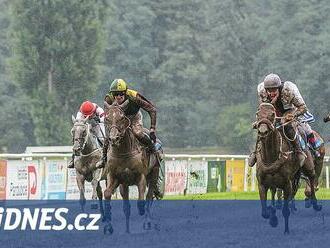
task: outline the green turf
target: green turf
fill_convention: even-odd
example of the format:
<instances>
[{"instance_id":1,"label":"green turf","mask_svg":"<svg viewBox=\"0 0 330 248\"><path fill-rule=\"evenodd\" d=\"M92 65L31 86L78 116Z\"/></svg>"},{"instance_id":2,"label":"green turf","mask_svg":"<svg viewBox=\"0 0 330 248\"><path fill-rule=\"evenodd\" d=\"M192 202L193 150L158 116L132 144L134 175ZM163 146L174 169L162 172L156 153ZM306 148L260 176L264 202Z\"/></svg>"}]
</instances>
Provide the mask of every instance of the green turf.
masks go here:
<instances>
[{"instance_id":1,"label":"green turf","mask_svg":"<svg viewBox=\"0 0 330 248\"><path fill-rule=\"evenodd\" d=\"M190 195L166 196L163 198L166 200L259 200L259 196L258 192L218 192L214 193L210 193L194 195ZM330 190L328 189L320 189L316 194L317 198L321 200L330 200ZM305 198L303 189L300 189L297 193L296 197L294 198L297 200L302 200ZM270 199L271 195L269 191L268 195L268 199Z\"/></svg>"}]
</instances>

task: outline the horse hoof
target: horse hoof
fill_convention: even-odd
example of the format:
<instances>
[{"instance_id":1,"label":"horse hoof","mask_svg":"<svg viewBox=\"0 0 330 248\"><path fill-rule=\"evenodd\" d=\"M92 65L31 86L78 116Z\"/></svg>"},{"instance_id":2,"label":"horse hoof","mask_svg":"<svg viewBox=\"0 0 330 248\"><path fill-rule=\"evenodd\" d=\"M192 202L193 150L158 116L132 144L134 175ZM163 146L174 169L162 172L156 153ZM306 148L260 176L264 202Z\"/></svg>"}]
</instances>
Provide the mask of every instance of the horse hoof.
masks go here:
<instances>
[{"instance_id":1,"label":"horse hoof","mask_svg":"<svg viewBox=\"0 0 330 248\"><path fill-rule=\"evenodd\" d=\"M270 218L269 223L271 226L272 227L277 227L278 225L278 220L277 216L273 216L275 217Z\"/></svg>"},{"instance_id":2,"label":"horse hoof","mask_svg":"<svg viewBox=\"0 0 330 248\"><path fill-rule=\"evenodd\" d=\"M147 221L149 222L144 222L143 227L144 230L151 230L152 228L151 222Z\"/></svg>"},{"instance_id":3,"label":"horse hoof","mask_svg":"<svg viewBox=\"0 0 330 248\"><path fill-rule=\"evenodd\" d=\"M95 204L91 204L91 209L96 210L94 209L98 209L98 204L96 202Z\"/></svg>"},{"instance_id":4,"label":"horse hoof","mask_svg":"<svg viewBox=\"0 0 330 248\"><path fill-rule=\"evenodd\" d=\"M262 213L262 217L265 219L269 219L270 217L270 213L266 212L267 213Z\"/></svg>"},{"instance_id":5,"label":"horse hoof","mask_svg":"<svg viewBox=\"0 0 330 248\"><path fill-rule=\"evenodd\" d=\"M111 224L110 223L104 226L104 234L108 234L106 233L112 234L113 232L113 228Z\"/></svg>"},{"instance_id":6,"label":"horse hoof","mask_svg":"<svg viewBox=\"0 0 330 248\"><path fill-rule=\"evenodd\" d=\"M322 209L322 205L314 204L313 207L314 210L317 211L321 211Z\"/></svg>"},{"instance_id":7,"label":"horse hoof","mask_svg":"<svg viewBox=\"0 0 330 248\"><path fill-rule=\"evenodd\" d=\"M145 213L145 202L143 201L138 201L137 206L138 204L138 210L140 215L143 216Z\"/></svg>"},{"instance_id":8,"label":"horse hoof","mask_svg":"<svg viewBox=\"0 0 330 248\"><path fill-rule=\"evenodd\" d=\"M285 230L284 233L284 235L289 235L289 233L290 235L289 230Z\"/></svg>"}]
</instances>

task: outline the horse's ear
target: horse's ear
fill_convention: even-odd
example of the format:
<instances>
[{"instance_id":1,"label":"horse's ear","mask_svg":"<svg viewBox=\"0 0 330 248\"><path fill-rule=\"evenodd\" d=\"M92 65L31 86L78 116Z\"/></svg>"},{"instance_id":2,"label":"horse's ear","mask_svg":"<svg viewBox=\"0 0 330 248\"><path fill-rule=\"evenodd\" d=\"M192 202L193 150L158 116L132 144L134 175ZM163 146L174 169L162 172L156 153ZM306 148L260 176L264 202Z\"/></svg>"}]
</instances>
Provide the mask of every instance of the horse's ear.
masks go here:
<instances>
[{"instance_id":1,"label":"horse's ear","mask_svg":"<svg viewBox=\"0 0 330 248\"><path fill-rule=\"evenodd\" d=\"M72 123L74 124L76 121L75 117L72 115Z\"/></svg>"},{"instance_id":2,"label":"horse's ear","mask_svg":"<svg viewBox=\"0 0 330 248\"><path fill-rule=\"evenodd\" d=\"M104 101L104 107L107 111L110 107L110 105L106 102L108 101Z\"/></svg>"}]
</instances>

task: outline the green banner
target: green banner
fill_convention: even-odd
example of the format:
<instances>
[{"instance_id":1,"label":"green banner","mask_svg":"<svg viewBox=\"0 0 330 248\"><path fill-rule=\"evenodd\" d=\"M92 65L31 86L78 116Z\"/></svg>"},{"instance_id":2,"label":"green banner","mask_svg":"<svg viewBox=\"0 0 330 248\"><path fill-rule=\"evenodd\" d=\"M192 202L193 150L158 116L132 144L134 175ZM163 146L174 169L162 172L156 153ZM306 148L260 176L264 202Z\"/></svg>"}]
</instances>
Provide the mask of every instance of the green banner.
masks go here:
<instances>
[{"instance_id":1,"label":"green banner","mask_svg":"<svg viewBox=\"0 0 330 248\"><path fill-rule=\"evenodd\" d=\"M225 161L208 161L208 179L207 192L225 192L226 190L226 170Z\"/></svg>"}]
</instances>

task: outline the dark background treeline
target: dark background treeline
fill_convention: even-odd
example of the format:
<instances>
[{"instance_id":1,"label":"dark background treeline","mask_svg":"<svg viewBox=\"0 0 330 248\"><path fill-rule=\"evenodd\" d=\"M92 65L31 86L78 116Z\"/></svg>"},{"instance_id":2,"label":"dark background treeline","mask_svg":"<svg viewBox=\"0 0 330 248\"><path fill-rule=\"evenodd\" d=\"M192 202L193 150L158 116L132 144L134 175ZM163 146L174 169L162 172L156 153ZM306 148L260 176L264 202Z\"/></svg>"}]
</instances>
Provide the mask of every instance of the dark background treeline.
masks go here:
<instances>
[{"instance_id":1,"label":"dark background treeline","mask_svg":"<svg viewBox=\"0 0 330 248\"><path fill-rule=\"evenodd\" d=\"M90 99L103 106L103 97L109 87L109 82L115 78L122 78L156 104L158 111L158 133L167 148L209 147L219 151L235 153L247 153L252 146L254 139L251 123L254 119L256 107L256 87L266 74L273 72L278 73L283 80L290 80L297 84L310 110L318 120L313 126L325 136L329 133L330 128L320 120L330 109L330 20L329 16L330 6L327 0L186 0L85 0L0 0L0 151L5 152L22 152L27 145L70 145L71 114L75 114L83 100ZM149 125L149 120L147 116L144 121Z\"/></svg>"}]
</instances>

